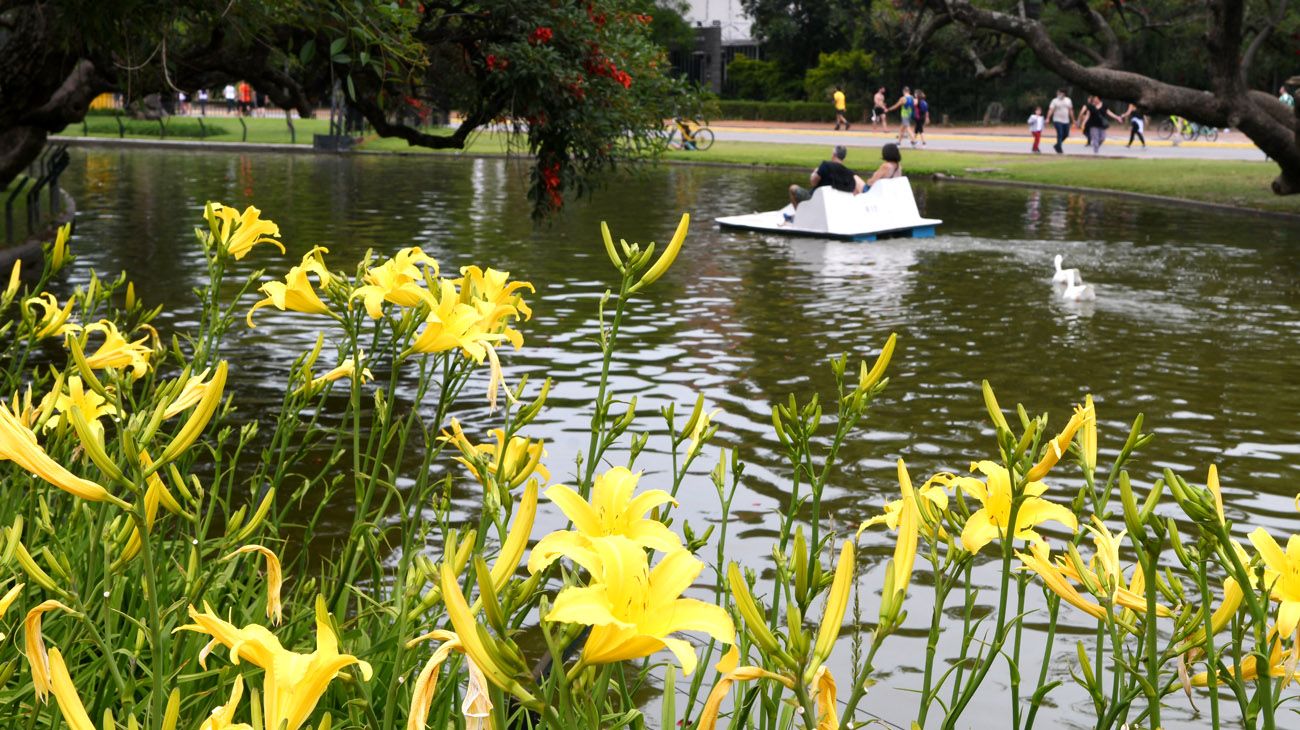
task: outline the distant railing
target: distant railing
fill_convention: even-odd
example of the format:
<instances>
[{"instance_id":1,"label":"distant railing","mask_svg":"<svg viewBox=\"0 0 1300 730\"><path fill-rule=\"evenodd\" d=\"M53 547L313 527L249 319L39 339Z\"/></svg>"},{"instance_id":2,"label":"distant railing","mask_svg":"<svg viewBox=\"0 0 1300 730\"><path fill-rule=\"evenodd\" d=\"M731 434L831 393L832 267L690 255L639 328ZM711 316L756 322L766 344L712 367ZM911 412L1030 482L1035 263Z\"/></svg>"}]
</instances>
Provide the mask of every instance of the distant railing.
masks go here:
<instances>
[{"instance_id":1,"label":"distant railing","mask_svg":"<svg viewBox=\"0 0 1300 730\"><path fill-rule=\"evenodd\" d=\"M29 167L26 175L19 176L11 185L4 198L5 243L12 246L16 236L15 206L21 203L26 221L26 236L34 235L44 221L56 219L62 207L62 200L59 188L59 178L70 162L66 144L46 148Z\"/></svg>"}]
</instances>

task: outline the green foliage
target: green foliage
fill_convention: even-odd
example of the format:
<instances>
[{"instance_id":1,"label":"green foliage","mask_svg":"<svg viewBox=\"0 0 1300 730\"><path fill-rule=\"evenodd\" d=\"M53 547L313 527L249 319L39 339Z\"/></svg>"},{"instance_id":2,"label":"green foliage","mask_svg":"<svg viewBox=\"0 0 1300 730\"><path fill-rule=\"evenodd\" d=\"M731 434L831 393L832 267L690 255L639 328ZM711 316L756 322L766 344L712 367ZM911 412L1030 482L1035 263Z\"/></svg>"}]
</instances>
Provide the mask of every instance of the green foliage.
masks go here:
<instances>
[{"instance_id":1,"label":"green foliage","mask_svg":"<svg viewBox=\"0 0 1300 730\"><path fill-rule=\"evenodd\" d=\"M729 96L744 99L763 101L789 98L794 95L789 93L791 86L783 76L775 61L753 59L739 54L727 67L727 75Z\"/></svg>"},{"instance_id":2,"label":"green foliage","mask_svg":"<svg viewBox=\"0 0 1300 730\"><path fill-rule=\"evenodd\" d=\"M810 101L829 97L837 86L842 88L849 100L861 100L869 97L874 93L873 84L877 83L878 70L875 65L874 55L861 50L848 50L820 54L818 65L806 72L804 79L804 89Z\"/></svg>"}]
</instances>

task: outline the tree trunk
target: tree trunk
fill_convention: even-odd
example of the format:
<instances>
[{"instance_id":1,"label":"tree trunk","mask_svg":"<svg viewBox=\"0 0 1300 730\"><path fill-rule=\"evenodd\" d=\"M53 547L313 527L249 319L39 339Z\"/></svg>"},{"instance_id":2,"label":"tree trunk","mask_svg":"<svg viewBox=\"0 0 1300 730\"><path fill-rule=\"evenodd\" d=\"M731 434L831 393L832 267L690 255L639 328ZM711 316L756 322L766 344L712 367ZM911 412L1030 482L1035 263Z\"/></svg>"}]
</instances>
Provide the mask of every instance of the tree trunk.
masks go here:
<instances>
[{"instance_id":1,"label":"tree trunk","mask_svg":"<svg viewBox=\"0 0 1300 730\"><path fill-rule=\"evenodd\" d=\"M1277 195L1300 194L1300 119L1270 94L1247 89L1242 68L1242 3L1238 0L1208 0L1210 21L1205 40L1210 51L1213 92L1166 83L1134 72L1100 66L1083 66L1054 43L1046 27L1036 19L974 7L968 0L935 0L961 24L1021 39L1045 68L1097 95L1135 103L1150 113L1179 115L1202 124L1239 129L1281 168L1271 187Z\"/></svg>"}]
</instances>

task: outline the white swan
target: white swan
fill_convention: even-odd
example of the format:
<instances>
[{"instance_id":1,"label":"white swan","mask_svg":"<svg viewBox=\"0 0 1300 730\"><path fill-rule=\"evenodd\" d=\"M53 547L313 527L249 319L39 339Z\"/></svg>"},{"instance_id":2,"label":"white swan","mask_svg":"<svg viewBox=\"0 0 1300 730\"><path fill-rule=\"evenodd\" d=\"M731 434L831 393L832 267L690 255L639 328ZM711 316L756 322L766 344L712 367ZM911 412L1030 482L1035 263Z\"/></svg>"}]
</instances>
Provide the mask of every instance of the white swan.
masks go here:
<instances>
[{"instance_id":1,"label":"white swan","mask_svg":"<svg viewBox=\"0 0 1300 730\"><path fill-rule=\"evenodd\" d=\"M1091 301L1096 299L1096 294L1093 286L1084 284L1082 278L1076 269L1070 269L1070 279L1067 287L1062 294L1063 299L1067 301Z\"/></svg>"},{"instance_id":2,"label":"white swan","mask_svg":"<svg viewBox=\"0 0 1300 730\"><path fill-rule=\"evenodd\" d=\"M1053 284L1069 285L1072 276L1079 273L1077 269L1062 269L1063 255L1057 254L1054 259L1055 271L1053 278Z\"/></svg>"}]
</instances>

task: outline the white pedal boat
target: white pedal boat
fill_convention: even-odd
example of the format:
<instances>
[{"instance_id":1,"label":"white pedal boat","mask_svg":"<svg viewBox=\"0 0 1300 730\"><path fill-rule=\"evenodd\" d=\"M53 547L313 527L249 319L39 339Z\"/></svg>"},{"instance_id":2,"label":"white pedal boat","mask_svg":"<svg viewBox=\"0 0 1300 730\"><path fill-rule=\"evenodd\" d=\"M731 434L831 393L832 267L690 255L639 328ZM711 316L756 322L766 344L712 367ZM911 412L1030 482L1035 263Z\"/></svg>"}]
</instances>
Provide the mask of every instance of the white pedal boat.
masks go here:
<instances>
[{"instance_id":1,"label":"white pedal boat","mask_svg":"<svg viewBox=\"0 0 1300 730\"><path fill-rule=\"evenodd\" d=\"M810 200L803 202L795 209L788 205L780 210L716 218L716 222L723 228L758 231L794 236L819 237L846 240L873 241L880 237L907 237L920 238L933 237L941 220L920 217L908 178L881 179L865 193L856 195L835 190L827 186L816 188ZM786 222L784 215L793 212L794 221Z\"/></svg>"}]
</instances>

